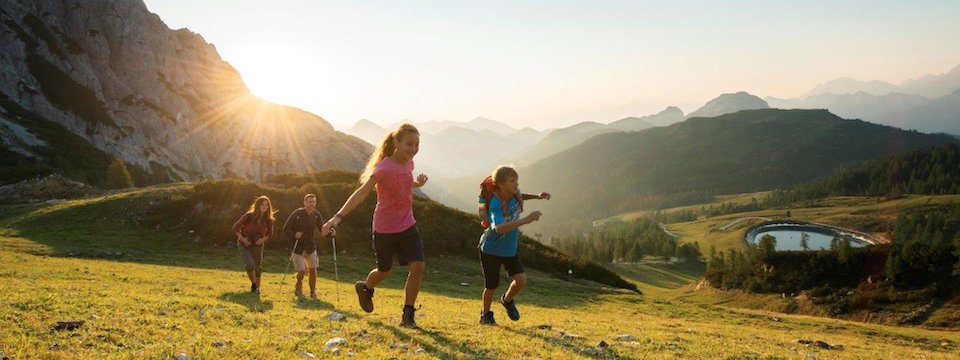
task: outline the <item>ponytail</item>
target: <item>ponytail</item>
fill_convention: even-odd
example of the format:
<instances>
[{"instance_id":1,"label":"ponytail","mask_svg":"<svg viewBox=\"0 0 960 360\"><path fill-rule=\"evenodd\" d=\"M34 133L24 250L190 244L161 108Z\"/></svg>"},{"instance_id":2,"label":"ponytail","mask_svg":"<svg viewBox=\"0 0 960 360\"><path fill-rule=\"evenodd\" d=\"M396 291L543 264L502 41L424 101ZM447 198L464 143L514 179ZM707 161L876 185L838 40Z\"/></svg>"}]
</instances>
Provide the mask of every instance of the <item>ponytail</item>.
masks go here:
<instances>
[{"instance_id":1,"label":"ponytail","mask_svg":"<svg viewBox=\"0 0 960 360\"><path fill-rule=\"evenodd\" d=\"M385 158L391 156L396 149L395 141L401 141L406 134L411 133L420 134L416 127L410 124L405 123L400 125L397 129L387 134L371 155L360 178L360 182L363 183L367 181L372 175L377 164Z\"/></svg>"}]
</instances>

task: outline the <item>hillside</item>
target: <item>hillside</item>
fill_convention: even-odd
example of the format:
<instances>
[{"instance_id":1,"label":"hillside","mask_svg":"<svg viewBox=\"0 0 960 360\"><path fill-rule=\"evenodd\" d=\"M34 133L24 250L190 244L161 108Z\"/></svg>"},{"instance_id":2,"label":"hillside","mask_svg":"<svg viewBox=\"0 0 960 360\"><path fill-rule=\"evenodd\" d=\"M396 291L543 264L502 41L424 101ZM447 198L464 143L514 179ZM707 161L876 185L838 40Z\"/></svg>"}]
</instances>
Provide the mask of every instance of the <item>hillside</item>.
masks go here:
<instances>
[{"instance_id":1,"label":"hillside","mask_svg":"<svg viewBox=\"0 0 960 360\"><path fill-rule=\"evenodd\" d=\"M615 133L598 136L580 145L520 170L522 188L527 191L551 190L555 198L540 204L546 216L529 230L548 234L568 232L610 215L640 209L654 209L701 202L715 195L776 189L808 181L831 173L842 166L922 147L958 142L955 137L906 131L856 120L844 120L826 111L770 109L743 111L714 118L692 118L680 123L633 133Z\"/></svg>"},{"instance_id":2,"label":"hillside","mask_svg":"<svg viewBox=\"0 0 960 360\"><path fill-rule=\"evenodd\" d=\"M951 359L960 355L957 332L915 327L898 327L778 313L779 296L753 297L707 289L693 292L689 286L703 269L673 265L655 264L620 267L616 270L643 290L644 296L610 290L595 283L559 279L536 270L527 271L531 281L517 299L523 316L517 323L507 320L501 309L495 309L499 327L482 327L476 324L481 281L476 262L437 256L429 260L417 320L427 331L408 331L395 326L404 277L392 276L378 289L374 314L359 311L349 285L371 268L372 259L348 254L338 257L340 283L335 282L332 256L321 255L318 284L320 301L297 299L292 295L292 277L284 274L284 250L271 249L266 252L263 294L258 297L247 293L245 279L235 250L194 244L189 235L164 224L146 231L129 219L118 222L100 214L135 213L143 204L180 195L190 187L179 185L54 204L0 206L0 281L5 285L0 297L0 327L0 358L173 358L182 353L192 358L291 358L335 356L323 344L337 336L347 341L336 347L340 355L361 358L421 357L436 358L692 358L806 358L908 358ZM83 320L78 330L50 330L63 320ZM71 214L78 222L47 222L44 217ZM346 314L346 321L336 322L325 319L331 310ZM825 342L829 348L814 346L816 340ZM597 349L601 340L609 347Z\"/></svg>"},{"instance_id":3,"label":"hillside","mask_svg":"<svg viewBox=\"0 0 960 360\"><path fill-rule=\"evenodd\" d=\"M960 147L955 143L937 147L924 148L904 154L892 155L839 170L833 175L786 190L773 191L763 202L767 204L782 206L831 196L869 196L893 199L905 194L932 195L960 194L960 153Z\"/></svg>"}]
</instances>

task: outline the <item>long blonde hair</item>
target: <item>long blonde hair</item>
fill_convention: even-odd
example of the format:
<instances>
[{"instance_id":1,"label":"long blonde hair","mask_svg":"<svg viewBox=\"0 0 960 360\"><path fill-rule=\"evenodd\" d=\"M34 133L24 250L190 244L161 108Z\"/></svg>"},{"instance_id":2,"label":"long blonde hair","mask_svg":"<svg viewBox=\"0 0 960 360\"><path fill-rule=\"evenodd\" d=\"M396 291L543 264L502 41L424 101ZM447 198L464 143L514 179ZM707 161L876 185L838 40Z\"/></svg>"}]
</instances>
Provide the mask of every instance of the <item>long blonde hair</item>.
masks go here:
<instances>
[{"instance_id":1,"label":"long blonde hair","mask_svg":"<svg viewBox=\"0 0 960 360\"><path fill-rule=\"evenodd\" d=\"M367 181L372 175L373 171L377 164L385 158L391 156L394 152L396 150L395 141L402 141L403 137L411 133L419 134L418 130L415 126L405 123L386 135L377 148L372 154L363 172L360 177L360 182L363 183Z\"/></svg>"}]
</instances>

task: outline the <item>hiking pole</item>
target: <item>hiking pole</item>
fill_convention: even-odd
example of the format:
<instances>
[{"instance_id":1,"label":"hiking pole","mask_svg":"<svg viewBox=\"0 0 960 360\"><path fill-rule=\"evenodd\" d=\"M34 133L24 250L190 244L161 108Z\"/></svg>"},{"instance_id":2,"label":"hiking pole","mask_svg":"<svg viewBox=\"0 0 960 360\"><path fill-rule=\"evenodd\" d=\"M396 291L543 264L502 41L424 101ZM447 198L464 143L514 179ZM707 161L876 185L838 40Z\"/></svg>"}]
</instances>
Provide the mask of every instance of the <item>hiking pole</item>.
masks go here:
<instances>
[{"instance_id":1,"label":"hiking pole","mask_svg":"<svg viewBox=\"0 0 960 360\"><path fill-rule=\"evenodd\" d=\"M282 292L282 288L285 283L285 278L289 270L290 265L293 261L293 257L294 252L298 246L299 238L297 238L293 247L290 252L290 256L286 266L282 280L280 284Z\"/></svg>"},{"instance_id":2,"label":"hiking pole","mask_svg":"<svg viewBox=\"0 0 960 360\"><path fill-rule=\"evenodd\" d=\"M339 308L340 305L339 300L340 291L339 293L339 283L338 266L337 255L336 242L335 235L331 235L333 254L334 265L335 271L335 282L337 307Z\"/></svg>"}]
</instances>

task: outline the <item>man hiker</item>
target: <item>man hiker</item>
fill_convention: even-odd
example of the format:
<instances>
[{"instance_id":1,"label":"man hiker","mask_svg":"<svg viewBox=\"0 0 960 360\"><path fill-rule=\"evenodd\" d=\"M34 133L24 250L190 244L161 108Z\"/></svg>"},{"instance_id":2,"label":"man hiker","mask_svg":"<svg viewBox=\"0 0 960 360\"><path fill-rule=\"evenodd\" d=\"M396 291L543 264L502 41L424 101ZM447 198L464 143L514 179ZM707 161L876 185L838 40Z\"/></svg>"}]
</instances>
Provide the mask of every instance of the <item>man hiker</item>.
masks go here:
<instances>
[{"instance_id":1,"label":"man hiker","mask_svg":"<svg viewBox=\"0 0 960 360\"><path fill-rule=\"evenodd\" d=\"M320 214L316 209L317 197L313 194L306 194L303 201L304 207L299 208L292 212L283 227L283 231L295 240L295 246L291 255L291 260L297 273L297 281L295 287L295 294L299 297L304 296L302 289L302 282L304 275L309 274L310 298L317 299L316 290L316 271L319 261L315 239L316 230L321 230L322 237L328 235L321 228L324 223ZM334 235L335 229L329 229L329 234Z\"/></svg>"}]
</instances>

